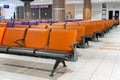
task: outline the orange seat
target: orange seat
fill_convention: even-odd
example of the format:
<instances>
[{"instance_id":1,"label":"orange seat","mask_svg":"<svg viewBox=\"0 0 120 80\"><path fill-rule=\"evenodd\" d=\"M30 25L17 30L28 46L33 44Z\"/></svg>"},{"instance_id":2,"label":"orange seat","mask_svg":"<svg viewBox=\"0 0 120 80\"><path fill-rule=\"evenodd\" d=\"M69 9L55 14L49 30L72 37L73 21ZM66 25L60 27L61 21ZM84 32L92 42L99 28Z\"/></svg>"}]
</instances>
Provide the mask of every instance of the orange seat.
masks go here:
<instances>
[{"instance_id":1,"label":"orange seat","mask_svg":"<svg viewBox=\"0 0 120 80\"><path fill-rule=\"evenodd\" d=\"M82 26L85 26L85 35L88 36L94 36L95 28L94 24L92 24L89 22L84 22L79 24Z\"/></svg>"},{"instance_id":2,"label":"orange seat","mask_svg":"<svg viewBox=\"0 0 120 80\"><path fill-rule=\"evenodd\" d=\"M0 20L1 23L6 23L8 21L6 20Z\"/></svg>"},{"instance_id":3,"label":"orange seat","mask_svg":"<svg viewBox=\"0 0 120 80\"><path fill-rule=\"evenodd\" d=\"M52 30L50 34L50 40L48 48L48 50L61 51L69 52L73 52L74 51L73 48L70 47L70 45L75 43L76 42L77 32L76 30Z\"/></svg>"},{"instance_id":4,"label":"orange seat","mask_svg":"<svg viewBox=\"0 0 120 80\"><path fill-rule=\"evenodd\" d=\"M58 23L54 23L51 25L58 26L65 26L66 23L64 22L56 22Z\"/></svg>"},{"instance_id":5,"label":"orange seat","mask_svg":"<svg viewBox=\"0 0 120 80\"><path fill-rule=\"evenodd\" d=\"M0 28L0 45L1 45L3 38L5 31L6 28L4 27L5 28Z\"/></svg>"},{"instance_id":6,"label":"orange seat","mask_svg":"<svg viewBox=\"0 0 120 80\"><path fill-rule=\"evenodd\" d=\"M32 29L34 28L30 29L32 28L28 29L28 30L26 34L25 43L25 47L30 48L34 48L45 49L48 41L49 31L48 29Z\"/></svg>"},{"instance_id":7,"label":"orange seat","mask_svg":"<svg viewBox=\"0 0 120 80\"><path fill-rule=\"evenodd\" d=\"M99 32L103 32L104 28L104 23L103 23L99 21L96 23L96 31Z\"/></svg>"},{"instance_id":8,"label":"orange seat","mask_svg":"<svg viewBox=\"0 0 120 80\"><path fill-rule=\"evenodd\" d=\"M15 25L14 28L29 28L29 25Z\"/></svg>"},{"instance_id":9,"label":"orange seat","mask_svg":"<svg viewBox=\"0 0 120 80\"><path fill-rule=\"evenodd\" d=\"M65 29L65 26L63 25L59 25L61 26L57 25L59 26L53 25L49 26L48 25L48 29Z\"/></svg>"},{"instance_id":10,"label":"orange seat","mask_svg":"<svg viewBox=\"0 0 120 80\"><path fill-rule=\"evenodd\" d=\"M48 25L49 26L51 25L48 23L39 23L39 25L38 23L39 27L45 27L45 29Z\"/></svg>"},{"instance_id":11,"label":"orange seat","mask_svg":"<svg viewBox=\"0 0 120 80\"><path fill-rule=\"evenodd\" d=\"M83 38L81 37L85 36L85 27L83 26L74 26L70 25L72 26L66 26L66 29L77 30L78 31L77 34L77 41L82 42L83 40Z\"/></svg>"},{"instance_id":12,"label":"orange seat","mask_svg":"<svg viewBox=\"0 0 120 80\"><path fill-rule=\"evenodd\" d=\"M35 28L46 29L48 27L45 25L31 25L30 29L31 28Z\"/></svg>"},{"instance_id":13,"label":"orange seat","mask_svg":"<svg viewBox=\"0 0 120 80\"><path fill-rule=\"evenodd\" d=\"M7 27L7 23L0 23L0 27Z\"/></svg>"},{"instance_id":14,"label":"orange seat","mask_svg":"<svg viewBox=\"0 0 120 80\"><path fill-rule=\"evenodd\" d=\"M2 45L5 46L18 46L15 42L14 44L14 40L21 39L25 38L24 37L24 34L26 30L25 28L7 28L3 38ZM23 42L20 41L19 43L21 44Z\"/></svg>"},{"instance_id":15,"label":"orange seat","mask_svg":"<svg viewBox=\"0 0 120 80\"><path fill-rule=\"evenodd\" d=\"M79 23L73 22L66 22L66 26L70 25L75 26L79 26Z\"/></svg>"}]
</instances>

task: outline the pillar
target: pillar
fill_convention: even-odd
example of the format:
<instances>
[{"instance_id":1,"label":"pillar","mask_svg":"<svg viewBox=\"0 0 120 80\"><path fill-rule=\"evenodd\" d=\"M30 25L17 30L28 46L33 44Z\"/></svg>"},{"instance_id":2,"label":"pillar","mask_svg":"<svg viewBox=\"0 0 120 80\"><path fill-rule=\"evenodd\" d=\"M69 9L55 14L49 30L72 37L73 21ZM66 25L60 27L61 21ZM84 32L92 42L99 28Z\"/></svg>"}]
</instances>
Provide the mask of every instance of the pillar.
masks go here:
<instances>
[{"instance_id":1,"label":"pillar","mask_svg":"<svg viewBox=\"0 0 120 80\"><path fill-rule=\"evenodd\" d=\"M65 0L53 0L53 21L58 22L64 22L65 20Z\"/></svg>"},{"instance_id":2,"label":"pillar","mask_svg":"<svg viewBox=\"0 0 120 80\"><path fill-rule=\"evenodd\" d=\"M24 2L24 18L26 19L30 19L31 17L31 9L30 2L35 1L33 0L19 0L23 2Z\"/></svg>"},{"instance_id":3,"label":"pillar","mask_svg":"<svg viewBox=\"0 0 120 80\"><path fill-rule=\"evenodd\" d=\"M31 9L30 2L29 1L25 1L24 4L24 11L25 9L24 18L26 19L30 19L31 17Z\"/></svg>"},{"instance_id":4,"label":"pillar","mask_svg":"<svg viewBox=\"0 0 120 80\"><path fill-rule=\"evenodd\" d=\"M83 15L83 19L86 20L91 20L92 11L92 7L91 0L84 0L84 4Z\"/></svg>"}]
</instances>

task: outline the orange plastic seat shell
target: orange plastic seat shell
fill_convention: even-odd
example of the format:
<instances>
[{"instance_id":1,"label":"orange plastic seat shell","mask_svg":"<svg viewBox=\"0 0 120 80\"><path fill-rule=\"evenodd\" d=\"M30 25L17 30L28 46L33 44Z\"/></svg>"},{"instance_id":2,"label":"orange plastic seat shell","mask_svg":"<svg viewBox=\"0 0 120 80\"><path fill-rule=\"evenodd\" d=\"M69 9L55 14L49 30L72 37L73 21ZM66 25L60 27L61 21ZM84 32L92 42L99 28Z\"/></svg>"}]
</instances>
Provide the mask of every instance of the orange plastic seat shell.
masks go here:
<instances>
[{"instance_id":1,"label":"orange plastic seat shell","mask_svg":"<svg viewBox=\"0 0 120 80\"><path fill-rule=\"evenodd\" d=\"M7 23L0 23L0 27L7 27Z\"/></svg>"},{"instance_id":2,"label":"orange plastic seat shell","mask_svg":"<svg viewBox=\"0 0 120 80\"><path fill-rule=\"evenodd\" d=\"M48 28L46 27L51 25L48 23L39 23L38 26L44 28Z\"/></svg>"},{"instance_id":3,"label":"orange plastic seat shell","mask_svg":"<svg viewBox=\"0 0 120 80\"><path fill-rule=\"evenodd\" d=\"M75 43L76 42L77 32L76 30L52 30L50 34L50 40L48 48L48 50L61 51L65 52L63 51L68 52L73 52L73 48L70 47L70 45Z\"/></svg>"},{"instance_id":4,"label":"orange plastic seat shell","mask_svg":"<svg viewBox=\"0 0 120 80\"><path fill-rule=\"evenodd\" d=\"M32 48L46 49L47 41L48 43L49 30L47 29L39 29L31 28L29 29L28 29L25 40L25 47Z\"/></svg>"},{"instance_id":5,"label":"orange plastic seat shell","mask_svg":"<svg viewBox=\"0 0 120 80\"><path fill-rule=\"evenodd\" d=\"M85 36L85 27L83 26L66 26L66 29L75 30L79 31L77 33L77 41L83 42L81 41L83 41L82 37Z\"/></svg>"},{"instance_id":6,"label":"orange plastic seat shell","mask_svg":"<svg viewBox=\"0 0 120 80\"><path fill-rule=\"evenodd\" d=\"M1 45L3 38L6 28L4 27L1 28L0 26L0 45Z\"/></svg>"},{"instance_id":7,"label":"orange plastic seat shell","mask_svg":"<svg viewBox=\"0 0 120 80\"><path fill-rule=\"evenodd\" d=\"M52 26L48 26L48 29L65 29L65 26L63 25L59 25L61 26L57 25L58 26L54 25L50 25Z\"/></svg>"},{"instance_id":8,"label":"orange plastic seat shell","mask_svg":"<svg viewBox=\"0 0 120 80\"><path fill-rule=\"evenodd\" d=\"M53 23L52 26L65 26L66 22L56 22L58 23Z\"/></svg>"},{"instance_id":9,"label":"orange plastic seat shell","mask_svg":"<svg viewBox=\"0 0 120 80\"><path fill-rule=\"evenodd\" d=\"M5 33L4 36L2 44L4 46L18 46L15 42L14 44L14 40L21 39L25 38L24 37L24 34L26 30L25 28L7 28ZM20 41L19 43L21 43Z\"/></svg>"},{"instance_id":10,"label":"orange plastic seat shell","mask_svg":"<svg viewBox=\"0 0 120 80\"><path fill-rule=\"evenodd\" d=\"M29 28L29 25L15 25L14 28Z\"/></svg>"},{"instance_id":11,"label":"orange plastic seat shell","mask_svg":"<svg viewBox=\"0 0 120 80\"><path fill-rule=\"evenodd\" d=\"M48 27L45 25L33 25L29 28L37 28L42 29L46 29Z\"/></svg>"}]
</instances>

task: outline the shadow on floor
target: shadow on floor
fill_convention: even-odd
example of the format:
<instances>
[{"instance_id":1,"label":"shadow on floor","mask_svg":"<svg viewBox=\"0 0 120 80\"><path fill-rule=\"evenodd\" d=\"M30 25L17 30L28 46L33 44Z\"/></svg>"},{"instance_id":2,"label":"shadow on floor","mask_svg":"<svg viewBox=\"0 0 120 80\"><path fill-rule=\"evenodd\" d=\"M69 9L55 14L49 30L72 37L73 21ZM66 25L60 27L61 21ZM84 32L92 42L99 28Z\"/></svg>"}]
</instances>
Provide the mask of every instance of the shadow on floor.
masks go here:
<instances>
[{"instance_id":1,"label":"shadow on floor","mask_svg":"<svg viewBox=\"0 0 120 80\"><path fill-rule=\"evenodd\" d=\"M55 64L40 63L28 61L21 60L9 59L4 58L0 58L0 63L1 61L0 66L0 70L13 73L22 74L30 76L43 78L48 79L56 80L60 77L64 75L66 73L73 72L69 70L71 69L67 70L69 69L67 67L63 67L61 63L57 69L56 73L54 77L49 77L49 75L54 65Z\"/></svg>"}]
</instances>

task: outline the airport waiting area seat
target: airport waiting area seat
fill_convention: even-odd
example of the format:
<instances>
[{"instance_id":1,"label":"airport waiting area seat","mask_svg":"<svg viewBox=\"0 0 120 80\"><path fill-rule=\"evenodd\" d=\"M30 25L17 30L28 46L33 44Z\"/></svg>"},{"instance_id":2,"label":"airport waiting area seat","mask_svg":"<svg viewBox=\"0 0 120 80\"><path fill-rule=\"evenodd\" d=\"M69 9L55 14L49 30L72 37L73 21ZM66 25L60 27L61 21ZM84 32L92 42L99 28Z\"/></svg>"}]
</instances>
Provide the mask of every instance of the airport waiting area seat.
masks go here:
<instances>
[{"instance_id":1,"label":"airport waiting area seat","mask_svg":"<svg viewBox=\"0 0 120 80\"><path fill-rule=\"evenodd\" d=\"M0 27L0 46L2 43L3 38L6 28L7 27Z\"/></svg>"},{"instance_id":2,"label":"airport waiting area seat","mask_svg":"<svg viewBox=\"0 0 120 80\"><path fill-rule=\"evenodd\" d=\"M77 59L76 44L77 31L75 30L56 30L44 29L28 28L29 29L23 28L9 28L2 30L0 28L0 31L4 31L3 32L2 34L0 33L1 38L0 53L13 54L15 54L23 56L23 55L27 56L42 57L40 58L52 59L56 60L56 61L52 70L50 76L54 76L54 74L59 64L62 63L65 68L66 66L65 61L77 61ZM5 35L1 35L3 34Z\"/></svg>"},{"instance_id":3,"label":"airport waiting area seat","mask_svg":"<svg viewBox=\"0 0 120 80\"><path fill-rule=\"evenodd\" d=\"M25 39L24 38L24 34L26 30L25 28L6 28L8 29L4 30L4 34L0 47L0 52L7 52L10 47L13 46L17 46L15 47L20 46L18 44L14 43L14 40L20 39L19 42L19 44L23 44L21 40Z\"/></svg>"},{"instance_id":4,"label":"airport waiting area seat","mask_svg":"<svg viewBox=\"0 0 120 80\"><path fill-rule=\"evenodd\" d=\"M77 30L78 31L77 34L77 48L81 48L79 47L85 48L86 46L86 42L88 45L88 42L85 37L85 27L83 26L79 26L75 25L77 26L68 25L70 26L66 25L66 29L73 30Z\"/></svg>"},{"instance_id":5,"label":"airport waiting area seat","mask_svg":"<svg viewBox=\"0 0 120 80\"><path fill-rule=\"evenodd\" d=\"M0 27L7 27L7 23L0 23Z\"/></svg>"},{"instance_id":6,"label":"airport waiting area seat","mask_svg":"<svg viewBox=\"0 0 120 80\"><path fill-rule=\"evenodd\" d=\"M63 25L58 26L54 25L51 25L46 28L51 29L65 29L65 26Z\"/></svg>"},{"instance_id":7,"label":"airport waiting area seat","mask_svg":"<svg viewBox=\"0 0 120 80\"><path fill-rule=\"evenodd\" d=\"M27 25L14 25L14 28L29 28L31 26Z\"/></svg>"}]
</instances>

